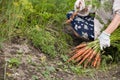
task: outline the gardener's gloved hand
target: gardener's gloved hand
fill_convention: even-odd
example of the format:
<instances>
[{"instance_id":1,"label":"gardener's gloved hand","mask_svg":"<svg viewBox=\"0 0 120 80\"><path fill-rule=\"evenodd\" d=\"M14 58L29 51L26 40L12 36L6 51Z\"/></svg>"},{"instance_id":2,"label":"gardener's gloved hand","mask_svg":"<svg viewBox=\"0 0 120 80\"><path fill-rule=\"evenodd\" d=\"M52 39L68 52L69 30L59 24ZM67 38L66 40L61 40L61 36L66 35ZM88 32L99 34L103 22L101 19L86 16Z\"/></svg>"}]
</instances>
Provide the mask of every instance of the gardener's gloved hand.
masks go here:
<instances>
[{"instance_id":1,"label":"gardener's gloved hand","mask_svg":"<svg viewBox=\"0 0 120 80\"><path fill-rule=\"evenodd\" d=\"M99 37L98 37L100 44L100 46L101 50L102 50L107 47L110 47L110 34L109 34L104 31L103 31Z\"/></svg>"}]
</instances>

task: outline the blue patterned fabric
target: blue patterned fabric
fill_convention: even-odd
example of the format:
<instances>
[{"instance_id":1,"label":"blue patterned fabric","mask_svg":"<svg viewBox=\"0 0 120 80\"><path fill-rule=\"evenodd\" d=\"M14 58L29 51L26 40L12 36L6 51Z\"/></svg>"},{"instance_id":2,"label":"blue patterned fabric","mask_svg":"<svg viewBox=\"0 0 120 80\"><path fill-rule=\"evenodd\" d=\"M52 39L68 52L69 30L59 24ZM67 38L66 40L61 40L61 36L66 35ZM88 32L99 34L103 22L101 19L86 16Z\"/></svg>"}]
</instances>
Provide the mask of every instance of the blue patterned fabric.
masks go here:
<instances>
[{"instance_id":1,"label":"blue patterned fabric","mask_svg":"<svg viewBox=\"0 0 120 80\"><path fill-rule=\"evenodd\" d=\"M87 16L79 16L77 15L73 20L72 22L71 20L71 25L74 30L82 37L86 39L93 40L94 40L94 17L89 15ZM69 19L71 15L72 15L74 11L69 12L67 15L68 20Z\"/></svg>"}]
</instances>

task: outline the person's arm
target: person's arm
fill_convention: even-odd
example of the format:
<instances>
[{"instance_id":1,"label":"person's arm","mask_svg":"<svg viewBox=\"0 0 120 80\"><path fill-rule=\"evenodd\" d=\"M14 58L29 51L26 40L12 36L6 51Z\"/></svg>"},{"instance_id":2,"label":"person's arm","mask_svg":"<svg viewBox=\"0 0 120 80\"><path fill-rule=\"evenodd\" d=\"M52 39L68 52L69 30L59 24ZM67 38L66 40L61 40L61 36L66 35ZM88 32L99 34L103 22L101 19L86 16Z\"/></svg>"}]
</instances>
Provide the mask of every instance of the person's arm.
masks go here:
<instances>
[{"instance_id":1,"label":"person's arm","mask_svg":"<svg viewBox=\"0 0 120 80\"><path fill-rule=\"evenodd\" d=\"M113 7L113 13L115 14L113 19L106 29L102 32L98 38L100 43L100 46L101 50L104 50L102 49L110 46L110 35L117 29L120 24L120 0L114 0Z\"/></svg>"},{"instance_id":2,"label":"person's arm","mask_svg":"<svg viewBox=\"0 0 120 80\"><path fill-rule=\"evenodd\" d=\"M66 24L71 22L78 13L81 6L81 2L82 1L78 0L75 2L74 8L75 12L74 11L72 15L71 15L70 19L65 22Z\"/></svg>"},{"instance_id":3,"label":"person's arm","mask_svg":"<svg viewBox=\"0 0 120 80\"><path fill-rule=\"evenodd\" d=\"M109 34L113 33L116 28L117 30L118 25L119 27L120 21L120 14L115 14L115 15L113 19L109 25L104 31Z\"/></svg>"},{"instance_id":4,"label":"person's arm","mask_svg":"<svg viewBox=\"0 0 120 80\"><path fill-rule=\"evenodd\" d=\"M102 48L110 47L110 35L117 29L120 24L120 14L118 14L116 13L113 19L106 29L102 32L98 38L100 43L100 47L102 51L104 49Z\"/></svg>"},{"instance_id":5,"label":"person's arm","mask_svg":"<svg viewBox=\"0 0 120 80\"><path fill-rule=\"evenodd\" d=\"M109 34L113 33L115 29L119 26L120 22L120 0L114 0L113 5L113 12L115 15L112 21L106 29L105 32L107 32Z\"/></svg>"}]
</instances>

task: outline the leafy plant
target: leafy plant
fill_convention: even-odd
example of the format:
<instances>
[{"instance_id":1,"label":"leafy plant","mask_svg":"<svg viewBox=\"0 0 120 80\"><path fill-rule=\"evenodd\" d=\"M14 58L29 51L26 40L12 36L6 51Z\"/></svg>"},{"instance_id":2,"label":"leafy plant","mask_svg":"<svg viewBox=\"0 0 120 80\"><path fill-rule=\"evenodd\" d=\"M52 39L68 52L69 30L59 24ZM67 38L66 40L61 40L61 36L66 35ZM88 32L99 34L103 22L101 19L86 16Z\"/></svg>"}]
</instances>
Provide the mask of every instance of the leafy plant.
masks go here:
<instances>
[{"instance_id":1,"label":"leafy plant","mask_svg":"<svg viewBox=\"0 0 120 80\"><path fill-rule=\"evenodd\" d=\"M20 64L21 63L19 59L17 58L10 58L8 61L11 66L16 66L17 68Z\"/></svg>"},{"instance_id":2,"label":"leafy plant","mask_svg":"<svg viewBox=\"0 0 120 80\"><path fill-rule=\"evenodd\" d=\"M66 55L61 55L62 60L65 62L68 60L68 56Z\"/></svg>"},{"instance_id":3,"label":"leafy plant","mask_svg":"<svg viewBox=\"0 0 120 80\"><path fill-rule=\"evenodd\" d=\"M70 68L73 72L77 74L81 74L82 72L81 67L79 66L70 66Z\"/></svg>"},{"instance_id":4,"label":"leafy plant","mask_svg":"<svg viewBox=\"0 0 120 80\"><path fill-rule=\"evenodd\" d=\"M39 80L39 77L35 75L33 75L32 78L32 80Z\"/></svg>"}]
</instances>

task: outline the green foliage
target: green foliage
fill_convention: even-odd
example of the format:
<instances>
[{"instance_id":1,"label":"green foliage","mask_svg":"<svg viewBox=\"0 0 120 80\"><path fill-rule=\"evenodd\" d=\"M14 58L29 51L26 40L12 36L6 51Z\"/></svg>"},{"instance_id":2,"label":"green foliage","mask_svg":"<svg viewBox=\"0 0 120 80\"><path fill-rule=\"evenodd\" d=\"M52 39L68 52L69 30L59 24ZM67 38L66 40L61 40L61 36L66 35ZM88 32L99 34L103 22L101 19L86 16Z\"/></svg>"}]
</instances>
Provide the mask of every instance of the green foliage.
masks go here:
<instances>
[{"instance_id":1,"label":"green foliage","mask_svg":"<svg viewBox=\"0 0 120 80\"><path fill-rule=\"evenodd\" d=\"M120 60L120 53L119 55L120 51L120 27L117 28L119 29L116 29L113 33L112 35L111 33L111 44L112 46L110 52L111 50L111 54L113 57L114 61L119 62Z\"/></svg>"},{"instance_id":2,"label":"green foliage","mask_svg":"<svg viewBox=\"0 0 120 80\"><path fill-rule=\"evenodd\" d=\"M44 31L43 29L37 30L36 29L32 29L30 32L30 37L33 43L36 47L40 47L42 50L44 52L52 56L55 56L56 52L57 54L54 44L55 46L56 40L56 38L51 35L50 32Z\"/></svg>"},{"instance_id":3,"label":"green foliage","mask_svg":"<svg viewBox=\"0 0 120 80\"><path fill-rule=\"evenodd\" d=\"M14 37L24 37L33 43L33 45L39 48L44 52L52 56L55 56L58 52L61 53L67 53L68 51L69 46L67 42L70 41L71 41L71 39L69 35L63 33L63 24L66 17L67 9L68 11L72 9L73 9L73 3L75 0L72 1L68 0L63 1L59 0L12 0L4 1L2 0L0 8L0 18L1 16L0 22L1 20L0 27L0 36L1 36L10 40ZM40 30L35 30L36 26L39 26ZM2 6L3 5L5 6Z\"/></svg>"},{"instance_id":4,"label":"green foliage","mask_svg":"<svg viewBox=\"0 0 120 80\"><path fill-rule=\"evenodd\" d=\"M74 73L78 74L82 74L82 71L80 66L70 66L70 68Z\"/></svg>"},{"instance_id":5,"label":"green foliage","mask_svg":"<svg viewBox=\"0 0 120 80\"><path fill-rule=\"evenodd\" d=\"M20 60L17 58L10 58L8 61L10 66L12 66L10 67L14 66L18 67L20 64Z\"/></svg>"},{"instance_id":6,"label":"green foliage","mask_svg":"<svg viewBox=\"0 0 120 80\"><path fill-rule=\"evenodd\" d=\"M62 60L65 62L68 60L68 56L66 55L61 55Z\"/></svg>"},{"instance_id":7,"label":"green foliage","mask_svg":"<svg viewBox=\"0 0 120 80\"><path fill-rule=\"evenodd\" d=\"M20 0L15 0L17 1L12 0L4 1L2 0L2 1L1 5L5 5L3 6L5 7L1 6L1 14L0 12L1 16L1 21L0 28L1 26L0 30L0 34L1 36L9 39L9 40L14 36L16 36L20 34L23 35L22 31L23 32L21 29L24 27L22 25L21 27L22 21L23 19L24 21L25 16L23 15L24 11L24 7L21 7L22 4L21 4Z\"/></svg>"},{"instance_id":8,"label":"green foliage","mask_svg":"<svg viewBox=\"0 0 120 80\"><path fill-rule=\"evenodd\" d=\"M69 46L67 42L69 41L67 40L71 41L70 35L69 37L67 34L63 33L62 27L64 26L62 25L65 18L67 8L71 6L66 6L66 3L69 1L64 1L60 2L62 1L60 0L55 1L57 0L48 1L50 0L42 1L40 2L36 0L37 1L34 1L30 0L32 1L34 5L33 5L35 13L34 15L36 16L28 16L32 18L29 19L33 19L34 17L34 20L30 20L32 24L29 24L37 27L31 28L29 30L27 36L29 36L29 39L33 41L32 42L36 47L40 47L40 48L43 52L48 54L52 56L55 56L58 52L61 53L67 53L69 51L68 48ZM70 3L69 5L71 5Z\"/></svg>"},{"instance_id":9,"label":"green foliage","mask_svg":"<svg viewBox=\"0 0 120 80\"><path fill-rule=\"evenodd\" d=\"M52 66L46 66L44 71L42 71L42 75L48 80L51 79L50 74L55 72L56 71L54 67Z\"/></svg>"},{"instance_id":10,"label":"green foliage","mask_svg":"<svg viewBox=\"0 0 120 80\"><path fill-rule=\"evenodd\" d=\"M32 80L39 80L39 77L35 75L33 75L32 78Z\"/></svg>"},{"instance_id":11,"label":"green foliage","mask_svg":"<svg viewBox=\"0 0 120 80\"><path fill-rule=\"evenodd\" d=\"M50 72L55 72L56 71L54 67L52 66L46 66L46 70Z\"/></svg>"}]
</instances>

